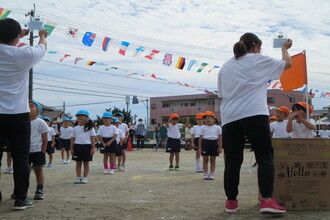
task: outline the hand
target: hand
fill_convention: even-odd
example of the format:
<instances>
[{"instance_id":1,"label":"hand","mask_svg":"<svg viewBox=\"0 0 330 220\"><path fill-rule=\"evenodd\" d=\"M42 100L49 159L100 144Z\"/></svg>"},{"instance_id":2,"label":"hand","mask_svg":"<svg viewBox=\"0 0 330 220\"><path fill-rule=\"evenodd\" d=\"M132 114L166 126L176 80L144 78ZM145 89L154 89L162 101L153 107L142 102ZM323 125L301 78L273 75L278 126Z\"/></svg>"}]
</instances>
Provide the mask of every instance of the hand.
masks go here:
<instances>
[{"instance_id":1,"label":"hand","mask_svg":"<svg viewBox=\"0 0 330 220\"><path fill-rule=\"evenodd\" d=\"M293 43L291 39L289 39L283 43L282 48L288 49L291 48L292 44Z\"/></svg>"},{"instance_id":2,"label":"hand","mask_svg":"<svg viewBox=\"0 0 330 220\"><path fill-rule=\"evenodd\" d=\"M54 148L55 144L51 144L51 148Z\"/></svg>"},{"instance_id":3,"label":"hand","mask_svg":"<svg viewBox=\"0 0 330 220\"><path fill-rule=\"evenodd\" d=\"M27 29L22 29L21 31L20 38L24 38L23 37L28 35L30 31Z\"/></svg>"},{"instance_id":4,"label":"hand","mask_svg":"<svg viewBox=\"0 0 330 220\"><path fill-rule=\"evenodd\" d=\"M218 148L218 153L221 154L222 152L222 148Z\"/></svg>"},{"instance_id":5,"label":"hand","mask_svg":"<svg viewBox=\"0 0 330 220\"><path fill-rule=\"evenodd\" d=\"M42 147L41 152L46 153L46 149L43 149Z\"/></svg>"},{"instance_id":6,"label":"hand","mask_svg":"<svg viewBox=\"0 0 330 220\"><path fill-rule=\"evenodd\" d=\"M72 149L74 148L70 149L72 157L73 155L74 157L74 149Z\"/></svg>"},{"instance_id":7,"label":"hand","mask_svg":"<svg viewBox=\"0 0 330 220\"><path fill-rule=\"evenodd\" d=\"M48 36L48 32L46 30L42 29L39 31L39 36L42 37L46 38Z\"/></svg>"},{"instance_id":8,"label":"hand","mask_svg":"<svg viewBox=\"0 0 330 220\"><path fill-rule=\"evenodd\" d=\"M126 144L127 142L127 138L124 138L124 139L123 143Z\"/></svg>"},{"instance_id":9,"label":"hand","mask_svg":"<svg viewBox=\"0 0 330 220\"><path fill-rule=\"evenodd\" d=\"M186 121L188 121L189 123L190 118L188 117L186 117Z\"/></svg>"},{"instance_id":10,"label":"hand","mask_svg":"<svg viewBox=\"0 0 330 220\"><path fill-rule=\"evenodd\" d=\"M103 143L101 144L105 147L107 147L107 143Z\"/></svg>"},{"instance_id":11,"label":"hand","mask_svg":"<svg viewBox=\"0 0 330 220\"><path fill-rule=\"evenodd\" d=\"M202 150L201 148L198 148L198 153L201 154Z\"/></svg>"},{"instance_id":12,"label":"hand","mask_svg":"<svg viewBox=\"0 0 330 220\"><path fill-rule=\"evenodd\" d=\"M95 152L95 148L91 148L90 153L90 155L93 155Z\"/></svg>"}]
</instances>

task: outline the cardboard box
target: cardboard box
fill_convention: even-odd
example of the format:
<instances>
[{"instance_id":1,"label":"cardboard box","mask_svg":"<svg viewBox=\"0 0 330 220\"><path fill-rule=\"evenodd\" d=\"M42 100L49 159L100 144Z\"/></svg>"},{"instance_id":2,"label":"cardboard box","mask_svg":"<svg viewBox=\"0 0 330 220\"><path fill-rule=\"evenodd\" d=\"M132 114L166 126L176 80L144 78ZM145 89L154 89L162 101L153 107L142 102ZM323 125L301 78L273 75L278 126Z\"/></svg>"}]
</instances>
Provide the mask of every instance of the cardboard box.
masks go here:
<instances>
[{"instance_id":1,"label":"cardboard box","mask_svg":"<svg viewBox=\"0 0 330 220\"><path fill-rule=\"evenodd\" d=\"M277 199L281 205L283 205L289 210L330 210L330 140L322 139L273 139L274 157L275 173L274 190L273 197Z\"/></svg>"}]
</instances>

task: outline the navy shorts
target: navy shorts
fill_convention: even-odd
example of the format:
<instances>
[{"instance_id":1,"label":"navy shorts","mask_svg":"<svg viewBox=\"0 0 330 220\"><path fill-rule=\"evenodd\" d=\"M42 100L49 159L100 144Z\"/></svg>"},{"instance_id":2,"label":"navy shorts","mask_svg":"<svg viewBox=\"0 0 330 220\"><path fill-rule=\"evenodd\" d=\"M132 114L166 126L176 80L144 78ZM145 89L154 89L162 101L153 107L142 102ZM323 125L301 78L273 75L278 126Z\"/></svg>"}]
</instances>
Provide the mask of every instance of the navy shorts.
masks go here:
<instances>
[{"instance_id":1,"label":"navy shorts","mask_svg":"<svg viewBox=\"0 0 330 220\"><path fill-rule=\"evenodd\" d=\"M92 161L93 156L90 154L91 146L90 144L83 144L85 145L78 144L74 144L73 149L74 147L74 155L72 156L72 160L77 161Z\"/></svg>"},{"instance_id":2,"label":"navy shorts","mask_svg":"<svg viewBox=\"0 0 330 220\"><path fill-rule=\"evenodd\" d=\"M123 145L121 147L122 150L126 150L128 145L128 143L123 143Z\"/></svg>"},{"instance_id":3,"label":"navy shorts","mask_svg":"<svg viewBox=\"0 0 330 220\"><path fill-rule=\"evenodd\" d=\"M122 152L123 148L122 145L118 144L116 146L116 152L115 150L116 156L122 156Z\"/></svg>"},{"instance_id":4,"label":"navy shorts","mask_svg":"<svg viewBox=\"0 0 330 220\"><path fill-rule=\"evenodd\" d=\"M29 154L29 164L35 166L42 166L46 164L45 153L43 152L34 152Z\"/></svg>"},{"instance_id":5,"label":"navy shorts","mask_svg":"<svg viewBox=\"0 0 330 220\"><path fill-rule=\"evenodd\" d=\"M54 152L55 146L53 147L51 147L52 141L48 141L47 145L47 149L46 150L47 154L53 154L55 151Z\"/></svg>"},{"instance_id":6,"label":"navy shorts","mask_svg":"<svg viewBox=\"0 0 330 220\"><path fill-rule=\"evenodd\" d=\"M115 139L111 144L110 146L104 147L102 143L101 142L100 153L105 154L116 153L117 143ZM102 138L105 143L110 141L113 138L111 137L109 138Z\"/></svg>"},{"instance_id":7,"label":"navy shorts","mask_svg":"<svg viewBox=\"0 0 330 220\"><path fill-rule=\"evenodd\" d=\"M202 142L202 150L201 155L204 156L219 156L218 150L219 144L218 146L218 141L216 140L209 140L203 139Z\"/></svg>"},{"instance_id":8,"label":"navy shorts","mask_svg":"<svg viewBox=\"0 0 330 220\"><path fill-rule=\"evenodd\" d=\"M60 146L63 150L64 147L65 151L70 151L70 139L60 139Z\"/></svg>"},{"instance_id":9,"label":"navy shorts","mask_svg":"<svg viewBox=\"0 0 330 220\"><path fill-rule=\"evenodd\" d=\"M198 137L194 139L194 143L195 145L194 149L196 152L199 148L199 137Z\"/></svg>"},{"instance_id":10,"label":"navy shorts","mask_svg":"<svg viewBox=\"0 0 330 220\"><path fill-rule=\"evenodd\" d=\"M178 139L168 138L166 148L166 152L169 153L173 153L180 152L181 144L181 143L180 139Z\"/></svg>"}]
</instances>

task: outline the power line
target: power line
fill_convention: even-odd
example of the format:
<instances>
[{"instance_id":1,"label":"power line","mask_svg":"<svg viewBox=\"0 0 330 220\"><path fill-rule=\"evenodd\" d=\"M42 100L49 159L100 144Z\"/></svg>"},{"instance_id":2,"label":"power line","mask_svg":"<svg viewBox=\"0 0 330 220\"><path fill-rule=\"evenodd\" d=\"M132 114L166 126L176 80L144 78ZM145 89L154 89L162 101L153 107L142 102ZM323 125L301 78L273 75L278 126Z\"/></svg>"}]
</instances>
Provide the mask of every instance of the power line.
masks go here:
<instances>
[{"instance_id":1,"label":"power line","mask_svg":"<svg viewBox=\"0 0 330 220\"><path fill-rule=\"evenodd\" d=\"M114 97L106 95L102 95L94 94L87 93L73 92L69 91L57 90L52 89L36 88L32 89L35 90L39 90L52 91L66 93L76 94L83 95L94 96L98 97L102 97L122 99L122 97Z\"/></svg>"},{"instance_id":2,"label":"power line","mask_svg":"<svg viewBox=\"0 0 330 220\"><path fill-rule=\"evenodd\" d=\"M64 106L69 107L79 106L90 105L103 104L112 103L109 101L107 102L101 102L87 103L76 104L66 105ZM59 105L61 106L50 106L53 107L63 107L63 105Z\"/></svg>"}]
</instances>

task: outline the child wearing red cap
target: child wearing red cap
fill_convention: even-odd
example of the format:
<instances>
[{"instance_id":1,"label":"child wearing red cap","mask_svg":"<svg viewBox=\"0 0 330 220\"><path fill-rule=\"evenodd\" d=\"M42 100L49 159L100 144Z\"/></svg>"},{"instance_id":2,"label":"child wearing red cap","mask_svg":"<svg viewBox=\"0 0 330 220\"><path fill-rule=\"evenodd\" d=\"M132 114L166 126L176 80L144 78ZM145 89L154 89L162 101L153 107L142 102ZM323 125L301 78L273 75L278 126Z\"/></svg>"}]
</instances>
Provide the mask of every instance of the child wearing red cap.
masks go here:
<instances>
[{"instance_id":1,"label":"child wearing red cap","mask_svg":"<svg viewBox=\"0 0 330 220\"><path fill-rule=\"evenodd\" d=\"M198 113L195 118L196 118L197 125L194 126L191 130L191 138L192 146L196 153L195 157L196 165L196 172L204 172L203 168L200 167L200 160L201 152L197 149L199 149L199 144L198 144L201 131L204 125L203 118L204 114L202 113Z\"/></svg>"},{"instance_id":2,"label":"child wearing red cap","mask_svg":"<svg viewBox=\"0 0 330 220\"><path fill-rule=\"evenodd\" d=\"M271 137L274 138L289 138L290 136L286 129L287 124L287 120L285 120L288 116L290 113L290 109L284 106L282 106L278 108L277 107L275 115L276 117L276 121L270 124Z\"/></svg>"},{"instance_id":3,"label":"child wearing red cap","mask_svg":"<svg viewBox=\"0 0 330 220\"><path fill-rule=\"evenodd\" d=\"M312 119L307 119L307 112L306 110L307 106L305 102L297 102L299 103L295 103L292 107L292 113L289 115L288 120L287 126L286 128L287 132L292 132L291 138L313 138L313 132L315 128L315 121ZM312 106L308 105L309 114L311 114L313 110Z\"/></svg>"}]
</instances>

